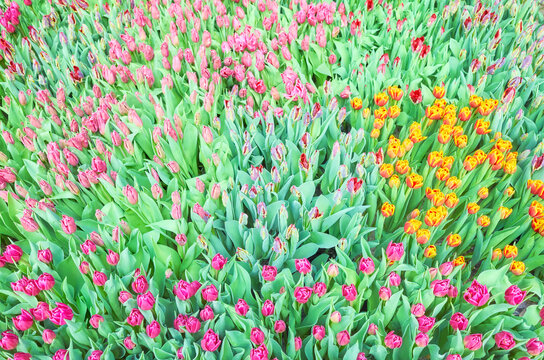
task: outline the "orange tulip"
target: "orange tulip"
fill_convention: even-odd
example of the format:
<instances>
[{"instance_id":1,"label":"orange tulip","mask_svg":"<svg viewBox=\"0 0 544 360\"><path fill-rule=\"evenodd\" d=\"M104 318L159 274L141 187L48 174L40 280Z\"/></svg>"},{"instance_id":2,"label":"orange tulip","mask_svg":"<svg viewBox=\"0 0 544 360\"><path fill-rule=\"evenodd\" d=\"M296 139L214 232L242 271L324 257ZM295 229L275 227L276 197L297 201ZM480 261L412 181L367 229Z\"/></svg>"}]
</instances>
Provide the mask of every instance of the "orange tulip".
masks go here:
<instances>
[{"instance_id":1,"label":"orange tulip","mask_svg":"<svg viewBox=\"0 0 544 360\"><path fill-rule=\"evenodd\" d=\"M544 236L544 218L536 219L538 218L533 218L531 222L531 226L534 231L538 233L542 236Z\"/></svg>"},{"instance_id":2,"label":"orange tulip","mask_svg":"<svg viewBox=\"0 0 544 360\"><path fill-rule=\"evenodd\" d=\"M414 189L418 189L422 187L423 185L423 178L422 176L415 173L413 173L406 177L406 183L408 187Z\"/></svg>"},{"instance_id":3,"label":"orange tulip","mask_svg":"<svg viewBox=\"0 0 544 360\"><path fill-rule=\"evenodd\" d=\"M480 106L477 111L483 116L488 116L495 109L498 104L498 101L493 99L486 99Z\"/></svg>"},{"instance_id":4,"label":"orange tulip","mask_svg":"<svg viewBox=\"0 0 544 360\"><path fill-rule=\"evenodd\" d=\"M399 174L403 175L410 171L409 161L407 160L398 160L395 165L395 169Z\"/></svg>"},{"instance_id":5,"label":"orange tulip","mask_svg":"<svg viewBox=\"0 0 544 360\"><path fill-rule=\"evenodd\" d=\"M362 99L357 97L352 99L351 100L350 102L352 107L355 110L360 110L362 107Z\"/></svg>"},{"instance_id":6,"label":"orange tulip","mask_svg":"<svg viewBox=\"0 0 544 360\"><path fill-rule=\"evenodd\" d=\"M425 115L426 113L426 117L432 120L441 120L444 114L444 110L438 106L437 105L433 105L431 106L426 108Z\"/></svg>"},{"instance_id":7,"label":"orange tulip","mask_svg":"<svg viewBox=\"0 0 544 360\"><path fill-rule=\"evenodd\" d=\"M477 219L478 226L479 224L482 227L486 227L490 225L490 218L484 214Z\"/></svg>"},{"instance_id":8,"label":"orange tulip","mask_svg":"<svg viewBox=\"0 0 544 360\"><path fill-rule=\"evenodd\" d=\"M501 205L498 209L498 210L500 214L500 218L504 220L504 219L508 218L511 214L513 210L511 209L513 208L509 208L502 206Z\"/></svg>"},{"instance_id":9,"label":"orange tulip","mask_svg":"<svg viewBox=\"0 0 544 360\"><path fill-rule=\"evenodd\" d=\"M380 118L376 118L373 123L373 128L376 129L380 130L385 124L385 119Z\"/></svg>"},{"instance_id":10,"label":"orange tulip","mask_svg":"<svg viewBox=\"0 0 544 360\"><path fill-rule=\"evenodd\" d=\"M450 175L449 169L447 168L442 167L438 169L435 174L436 178L441 181L446 181L449 179Z\"/></svg>"},{"instance_id":11,"label":"orange tulip","mask_svg":"<svg viewBox=\"0 0 544 360\"><path fill-rule=\"evenodd\" d=\"M446 239L447 244L452 247L456 247L460 245L462 240L459 234L449 234Z\"/></svg>"},{"instance_id":12,"label":"orange tulip","mask_svg":"<svg viewBox=\"0 0 544 360\"><path fill-rule=\"evenodd\" d=\"M487 155L483 150L479 149L478 150L477 149L473 155L477 160L479 165L483 164L487 158Z\"/></svg>"},{"instance_id":13,"label":"orange tulip","mask_svg":"<svg viewBox=\"0 0 544 360\"><path fill-rule=\"evenodd\" d=\"M444 115L442 120L444 125L450 126L454 126L456 124L457 120L455 113L448 112L446 111Z\"/></svg>"},{"instance_id":14,"label":"orange tulip","mask_svg":"<svg viewBox=\"0 0 544 360\"><path fill-rule=\"evenodd\" d=\"M475 214L480 210L480 206L476 203L475 203L472 202L467 204L467 210L469 214Z\"/></svg>"},{"instance_id":15,"label":"orange tulip","mask_svg":"<svg viewBox=\"0 0 544 360\"><path fill-rule=\"evenodd\" d=\"M375 118L380 119L386 119L388 116L388 112L386 108L384 107L380 107L374 111L374 114Z\"/></svg>"},{"instance_id":16,"label":"orange tulip","mask_svg":"<svg viewBox=\"0 0 544 360\"><path fill-rule=\"evenodd\" d=\"M490 123L489 121L486 121L482 118L481 118L477 120L474 126L474 130L475 129L477 134L482 135L483 135L488 133L492 131L489 129Z\"/></svg>"},{"instance_id":17,"label":"orange tulip","mask_svg":"<svg viewBox=\"0 0 544 360\"><path fill-rule=\"evenodd\" d=\"M436 247L433 245L429 245L424 251L424 256L427 258L434 258L437 254Z\"/></svg>"},{"instance_id":18,"label":"orange tulip","mask_svg":"<svg viewBox=\"0 0 544 360\"><path fill-rule=\"evenodd\" d=\"M454 176L451 176L446 182L446 186L451 190L453 190L457 188L461 185L461 180Z\"/></svg>"},{"instance_id":19,"label":"orange tulip","mask_svg":"<svg viewBox=\"0 0 544 360\"><path fill-rule=\"evenodd\" d=\"M464 169L467 171L471 171L476 168L477 164L478 166L478 161L475 157L468 155L465 159L463 163Z\"/></svg>"},{"instance_id":20,"label":"orange tulip","mask_svg":"<svg viewBox=\"0 0 544 360\"><path fill-rule=\"evenodd\" d=\"M375 139L379 137L380 133L380 130L378 129L373 129L371 132L370 136Z\"/></svg>"},{"instance_id":21,"label":"orange tulip","mask_svg":"<svg viewBox=\"0 0 544 360\"><path fill-rule=\"evenodd\" d=\"M435 227L439 226L444 219L445 219L448 214L448 213L447 209L443 206L438 206L440 207L431 207L427 212L424 220L427 226Z\"/></svg>"},{"instance_id":22,"label":"orange tulip","mask_svg":"<svg viewBox=\"0 0 544 360\"><path fill-rule=\"evenodd\" d=\"M452 129L452 135L455 136L460 136L464 134L464 130L463 127L459 126L454 126Z\"/></svg>"},{"instance_id":23,"label":"orange tulip","mask_svg":"<svg viewBox=\"0 0 544 360\"><path fill-rule=\"evenodd\" d=\"M410 151L413 147L414 144L412 140L408 138L404 140L402 144L406 151Z\"/></svg>"},{"instance_id":24,"label":"orange tulip","mask_svg":"<svg viewBox=\"0 0 544 360\"><path fill-rule=\"evenodd\" d=\"M504 191L504 195L505 195L509 197L510 197L515 193L515 189L514 188L510 186L511 187L509 187Z\"/></svg>"},{"instance_id":25,"label":"orange tulip","mask_svg":"<svg viewBox=\"0 0 544 360\"><path fill-rule=\"evenodd\" d=\"M544 218L544 205L543 205L537 201L533 201L530 206L528 212L531 217L537 219Z\"/></svg>"},{"instance_id":26,"label":"orange tulip","mask_svg":"<svg viewBox=\"0 0 544 360\"><path fill-rule=\"evenodd\" d=\"M493 168L498 165L501 165L504 159L504 154L497 149L495 148L491 150L487 156L489 163L492 167Z\"/></svg>"},{"instance_id":27,"label":"orange tulip","mask_svg":"<svg viewBox=\"0 0 544 360\"><path fill-rule=\"evenodd\" d=\"M455 193L450 193L446 195L445 199L445 203L444 203L446 207L451 208L455 207L458 204L459 200L459 199Z\"/></svg>"},{"instance_id":28,"label":"orange tulip","mask_svg":"<svg viewBox=\"0 0 544 360\"><path fill-rule=\"evenodd\" d=\"M400 187L400 179L398 175L395 174L391 176L388 183L391 188L396 188Z\"/></svg>"},{"instance_id":29,"label":"orange tulip","mask_svg":"<svg viewBox=\"0 0 544 360\"><path fill-rule=\"evenodd\" d=\"M444 157L443 160L441 167L447 168L447 169L451 170L452 167L455 159L454 158L453 156L446 156L448 157Z\"/></svg>"},{"instance_id":30,"label":"orange tulip","mask_svg":"<svg viewBox=\"0 0 544 360\"><path fill-rule=\"evenodd\" d=\"M478 193L477 193L481 200L482 199L486 199L488 197L489 193L489 191L487 187L483 187L479 189Z\"/></svg>"},{"instance_id":31,"label":"orange tulip","mask_svg":"<svg viewBox=\"0 0 544 360\"><path fill-rule=\"evenodd\" d=\"M394 168L392 164L384 163L380 166L380 168L379 172L382 177L387 178L391 177L392 176L394 172Z\"/></svg>"},{"instance_id":32,"label":"orange tulip","mask_svg":"<svg viewBox=\"0 0 544 360\"><path fill-rule=\"evenodd\" d=\"M506 174L510 174L510 175L515 173L517 169L517 161L513 160L508 160L510 161L506 161L503 165L504 167L504 171Z\"/></svg>"},{"instance_id":33,"label":"orange tulip","mask_svg":"<svg viewBox=\"0 0 544 360\"><path fill-rule=\"evenodd\" d=\"M502 138L499 138L495 144L495 148L504 153L505 152L510 151L512 148L512 144L511 142L507 140L503 140Z\"/></svg>"},{"instance_id":34,"label":"orange tulip","mask_svg":"<svg viewBox=\"0 0 544 360\"><path fill-rule=\"evenodd\" d=\"M518 253L518 248L514 245L506 245L503 251L505 258L513 258L517 257Z\"/></svg>"},{"instance_id":35,"label":"orange tulip","mask_svg":"<svg viewBox=\"0 0 544 360\"><path fill-rule=\"evenodd\" d=\"M502 252L500 248L496 248L492 253L492 260L499 260L503 257Z\"/></svg>"},{"instance_id":36,"label":"orange tulip","mask_svg":"<svg viewBox=\"0 0 544 360\"><path fill-rule=\"evenodd\" d=\"M407 221L404 226L404 232L407 234L414 234L415 232L419 230L419 229L422 224L422 222L416 219L411 219Z\"/></svg>"},{"instance_id":37,"label":"orange tulip","mask_svg":"<svg viewBox=\"0 0 544 360\"><path fill-rule=\"evenodd\" d=\"M482 102L482 98L476 95L471 95L469 101L470 106L473 108L478 108Z\"/></svg>"},{"instance_id":38,"label":"orange tulip","mask_svg":"<svg viewBox=\"0 0 544 360\"><path fill-rule=\"evenodd\" d=\"M388 110L388 114L391 119L395 119L396 118L400 115L401 109L396 105L392 105Z\"/></svg>"},{"instance_id":39,"label":"orange tulip","mask_svg":"<svg viewBox=\"0 0 544 360\"><path fill-rule=\"evenodd\" d=\"M393 215L395 211L395 206L392 204L388 202L387 202L382 205L381 210L382 215L387 218Z\"/></svg>"},{"instance_id":40,"label":"orange tulip","mask_svg":"<svg viewBox=\"0 0 544 360\"><path fill-rule=\"evenodd\" d=\"M436 99L433 105L437 106L444 110L444 114L446 109L447 103L445 99Z\"/></svg>"},{"instance_id":41,"label":"orange tulip","mask_svg":"<svg viewBox=\"0 0 544 360\"><path fill-rule=\"evenodd\" d=\"M460 256L455 259L454 258L453 265L456 266L460 266L464 267L466 264L464 256Z\"/></svg>"},{"instance_id":42,"label":"orange tulip","mask_svg":"<svg viewBox=\"0 0 544 360\"><path fill-rule=\"evenodd\" d=\"M540 180L535 180L529 179L527 182L527 188L531 190L531 194L536 195L542 198L544 193L544 183Z\"/></svg>"},{"instance_id":43,"label":"orange tulip","mask_svg":"<svg viewBox=\"0 0 544 360\"><path fill-rule=\"evenodd\" d=\"M424 244L428 242L430 238L430 230L426 229L418 229L416 233L416 239L419 244Z\"/></svg>"},{"instance_id":44,"label":"orange tulip","mask_svg":"<svg viewBox=\"0 0 544 360\"><path fill-rule=\"evenodd\" d=\"M459 148L463 148L467 146L468 141L468 137L465 135L460 135L462 136L458 136L454 137L454 144Z\"/></svg>"},{"instance_id":45,"label":"orange tulip","mask_svg":"<svg viewBox=\"0 0 544 360\"><path fill-rule=\"evenodd\" d=\"M435 98L439 99L443 98L445 94L445 90L444 87L435 86L433 90L433 94L435 97Z\"/></svg>"},{"instance_id":46,"label":"orange tulip","mask_svg":"<svg viewBox=\"0 0 544 360\"><path fill-rule=\"evenodd\" d=\"M378 107L382 107L386 105L389 99L388 95L385 93L384 92L374 95L374 99L375 103Z\"/></svg>"},{"instance_id":47,"label":"orange tulip","mask_svg":"<svg viewBox=\"0 0 544 360\"><path fill-rule=\"evenodd\" d=\"M433 199L436 194L442 192L438 189L432 189L427 187L425 190L425 194L428 199L431 200Z\"/></svg>"},{"instance_id":48,"label":"orange tulip","mask_svg":"<svg viewBox=\"0 0 544 360\"><path fill-rule=\"evenodd\" d=\"M414 209L410 214L410 218L413 219L417 218L420 214L420 213L419 209Z\"/></svg>"},{"instance_id":49,"label":"orange tulip","mask_svg":"<svg viewBox=\"0 0 544 360\"><path fill-rule=\"evenodd\" d=\"M433 168L440 166L441 166L443 159L443 152L434 151L429 153L427 160L428 165Z\"/></svg>"},{"instance_id":50,"label":"orange tulip","mask_svg":"<svg viewBox=\"0 0 544 360\"><path fill-rule=\"evenodd\" d=\"M435 194L431 201L434 206L440 206L444 204L445 200L445 195L441 192L439 190L439 192Z\"/></svg>"},{"instance_id":51,"label":"orange tulip","mask_svg":"<svg viewBox=\"0 0 544 360\"><path fill-rule=\"evenodd\" d=\"M525 269L525 264L521 261L513 261L510 266L510 270L513 274L518 276L524 273Z\"/></svg>"},{"instance_id":52,"label":"orange tulip","mask_svg":"<svg viewBox=\"0 0 544 360\"><path fill-rule=\"evenodd\" d=\"M465 121L469 120L471 116L471 112L469 108L468 107L464 107L459 111L459 115L458 116L460 121Z\"/></svg>"},{"instance_id":53,"label":"orange tulip","mask_svg":"<svg viewBox=\"0 0 544 360\"><path fill-rule=\"evenodd\" d=\"M363 118L368 119L368 118L370 115L370 110L368 107L364 109L363 112Z\"/></svg>"},{"instance_id":54,"label":"orange tulip","mask_svg":"<svg viewBox=\"0 0 544 360\"><path fill-rule=\"evenodd\" d=\"M387 91L389 95L392 99L396 101L400 101L401 100L403 96L403 92L399 87L395 86L391 86L387 88Z\"/></svg>"}]
</instances>

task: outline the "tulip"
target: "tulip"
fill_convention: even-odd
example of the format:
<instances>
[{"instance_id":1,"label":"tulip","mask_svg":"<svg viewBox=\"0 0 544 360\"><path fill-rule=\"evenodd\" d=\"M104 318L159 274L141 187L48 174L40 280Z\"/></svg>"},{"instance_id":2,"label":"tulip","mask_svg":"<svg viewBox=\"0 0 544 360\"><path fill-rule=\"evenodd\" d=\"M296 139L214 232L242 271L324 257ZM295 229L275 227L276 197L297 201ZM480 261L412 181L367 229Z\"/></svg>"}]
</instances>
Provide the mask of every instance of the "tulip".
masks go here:
<instances>
[{"instance_id":1,"label":"tulip","mask_svg":"<svg viewBox=\"0 0 544 360\"><path fill-rule=\"evenodd\" d=\"M513 348L516 344L512 334L507 331L502 331L494 335L495 342L497 346L498 347L505 350L509 350Z\"/></svg>"},{"instance_id":2,"label":"tulip","mask_svg":"<svg viewBox=\"0 0 544 360\"><path fill-rule=\"evenodd\" d=\"M505 294L505 299L508 304L513 305L518 305L524 300L526 293L526 291L522 291L519 287L515 285L512 285L506 289Z\"/></svg>"},{"instance_id":3,"label":"tulip","mask_svg":"<svg viewBox=\"0 0 544 360\"><path fill-rule=\"evenodd\" d=\"M218 334L213 331L212 329L208 329L208 330L204 335L201 341L201 346L204 351L212 352L218 349L221 343L221 341L219 338Z\"/></svg>"},{"instance_id":4,"label":"tulip","mask_svg":"<svg viewBox=\"0 0 544 360\"><path fill-rule=\"evenodd\" d=\"M344 346L349 344L350 340L350 336L348 331L347 330L343 330L336 335L336 339L339 346Z\"/></svg>"},{"instance_id":5,"label":"tulip","mask_svg":"<svg viewBox=\"0 0 544 360\"><path fill-rule=\"evenodd\" d=\"M135 348L136 346L136 345L132 340L130 336L127 336L123 341L123 343L127 350L131 350Z\"/></svg>"},{"instance_id":6,"label":"tulip","mask_svg":"<svg viewBox=\"0 0 544 360\"><path fill-rule=\"evenodd\" d=\"M235 306L235 310L238 315L242 316L246 316L246 315L249 310L249 306L244 299L239 299Z\"/></svg>"},{"instance_id":7,"label":"tulip","mask_svg":"<svg viewBox=\"0 0 544 360\"><path fill-rule=\"evenodd\" d=\"M536 356L540 354L544 351L544 343L540 341L536 338L531 338L526 344L526 348L528 353L533 356Z\"/></svg>"},{"instance_id":8,"label":"tulip","mask_svg":"<svg viewBox=\"0 0 544 360\"><path fill-rule=\"evenodd\" d=\"M274 331L279 334L285 332L286 328L286 323L282 320L277 320L274 324Z\"/></svg>"},{"instance_id":9,"label":"tulip","mask_svg":"<svg viewBox=\"0 0 544 360\"><path fill-rule=\"evenodd\" d=\"M323 326L318 325L314 325L312 329L312 333L314 337L317 341L321 341L325 336L326 334L325 327Z\"/></svg>"},{"instance_id":10,"label":"tulip","mask_svg":"<svg viewBox=\"0 0 544 360\"><path fill-rule=\"evenodd\" d=\"M16 348L19 342L19 337L10 330L7 330L1 333L2 337L0 339L0 347L5 350L8 351L12 350Z\"/></svg>"},{"instance_id":11,"label":"tulip","mask_svg":"<svg viewBox=\"0 0 544 360\"><path fill-rule=\"evenodd\" d=\"M50 344L55 340L56 336L55 332L52 330L48 329L44 329L42 334L42 338L43 340L46 344Z\"/></svg>"},{"instance_id":12,"label":"tulip","mask_svg":"<svg viewBox=\"0 0 544 360\"><path fill-rule=\"evenodd\" d=\"M250 338L251 342L255 344L255 345L259 345L263 343L265 338L265 334L264 333L261 329L254 327L253 329L252 327L250 334Z\"/></svg>"},{"instance_id":13,"label":"tulip","mask_svg":"<svg viewBox=\"0 0 544 360\"><path fill-rule=\"evenodd\" d=\"M415 338L415 344L419 347L425 347L428 345L429 341L429 337L427 334L423 333L418 333Z\"/></svg>"},{"instance_id":14,"label":"tulip","mask_svg":"<svg viewBox=\"0 0 544 360\"><path fill-rule=\"evenodd\" d=\"M391 331L385 336L384 340L385 346L391 349L400 348L402 345L402 338L394 333L395 332Z\"/></svg>"},{"instance_id":15,"label":"tulip","mask_svg":"<svg viewBox=\"0 0 544 360\"><path fill-rule=\"evenodd\" d=\"M152 321L149 325L146 326L146 334L151 338L155 338L160 335L161 329L160 324L156 321Z\"/></svg>"},{"instance_id":16,"label":"tulip","mask_svg":"<svg viewBox=\"0 0 544 360\"><path fill-rule=\"evenodd\" d=\"M463 342L466 349L473 351L475 351L481 348L482 344L482 335L480 334L473 334L465 336Z\"/></svg>"}]
</instances>

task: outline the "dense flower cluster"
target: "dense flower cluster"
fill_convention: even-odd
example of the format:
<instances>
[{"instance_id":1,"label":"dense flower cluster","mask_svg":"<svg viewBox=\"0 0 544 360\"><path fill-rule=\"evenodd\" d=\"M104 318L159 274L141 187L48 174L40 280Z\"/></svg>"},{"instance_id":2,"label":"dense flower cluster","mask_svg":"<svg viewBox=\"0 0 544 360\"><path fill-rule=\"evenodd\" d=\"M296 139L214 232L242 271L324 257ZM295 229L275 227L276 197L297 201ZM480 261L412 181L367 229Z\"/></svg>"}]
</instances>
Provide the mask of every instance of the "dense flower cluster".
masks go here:
<instances>
[{"instance_id":1,"label":"dense flower cluster","mask_svg":"<svg viewBox=\"0 0 544 360\"><path fill-rule=\"evenodd\" d=\"M0 359L251 359L540 359L544 354L544 181L543 110L544 16L536 1L385 1L227 0L35 1L10 0L0 9L0 131Z\"/></svg>"}]
</instances>

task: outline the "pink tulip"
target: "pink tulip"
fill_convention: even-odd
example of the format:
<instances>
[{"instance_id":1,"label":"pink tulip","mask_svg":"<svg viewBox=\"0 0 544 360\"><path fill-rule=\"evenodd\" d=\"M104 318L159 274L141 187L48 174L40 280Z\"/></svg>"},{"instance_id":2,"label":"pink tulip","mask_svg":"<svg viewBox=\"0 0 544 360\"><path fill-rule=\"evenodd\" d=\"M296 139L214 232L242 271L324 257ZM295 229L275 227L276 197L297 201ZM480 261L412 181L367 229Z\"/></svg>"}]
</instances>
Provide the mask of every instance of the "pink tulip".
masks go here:
<instances>
[{"instance_id":1,"label":"pink tulip","mask_svg":"<svg viewBox=\"0 0 544 360\"><path fill-rule=\"evenodd\" d=\"M217 350L221 344L221 340L219 338L218 334L213 331L212 329L208 329L208 330L204 335L201 341L201 346L204 351L207 351L212 352Z\"/></svg>"},{"instance_id":2,"label":"pink tulip","mask_svg":"<svg viewBox=\"0 0 544 360\"><path fill-rule=\"evenodd\" d=\"M93 276L93 283L98 286L104 286L105 282L107 281L107 277L105 273L97 271L94 271Z\"/></svg>"},{"instance_id":3,"label":"pink tulip","mask_svg":"<svg viewBox=\"0 0 544 360\"><path fill-rule=\"evenodd\" d=\"M128 336L124 339L123 343L125 347L129 350L135 349L136 345L132 340L130 336Z\"/></svg>"},{"instance_id":4,"label":"pink tulip","mask_svg":"<svg viewBox=\"0 0 544 360\"><path fill-rule=\"evenodd\" d=\"M155 302L155 298L154 297L150 291L146 292L137 296L137 303L139 308L145 311L146 310L151 310L154 306Z\"/></svg>"},{"instance_id":5,"label":"pink tulip","mask_svg":"<svg viewBox=\"0 0 544 360\"><path fill-rule=\"evenodd\" d=\"M471 285L464 293L463 298L469 303L477 307L485 305L489 299L490 295L488 291L486 286L479 283L474 279Z\"/></svg>"},{"instance_id":6,"label":"pink tulip","mask_svg":"<svg viewBox=\"0 0 544 360\"><path fill-rule=\"evenodd\" d=\"M10 330L7 330L1 333L2 337L0 339L0 347L4 350L8 351L12 350L16 348L19 342L19 337Z\"/></svg>"},{"instance_id":7,"label":"pink tulip","mask_svg":"<svg viewBox=\"0 0 544 360\"><path fill-rule=\"evenodd\" d=\"M516 344L516 343L512 334L507 331L502 331L494 335L495 342L497 346L498 347L505 350L509 350L513 348Z\"/></svg>"},{"instance_id":8,"label":"pink tulip","mask_svg":"<svg viewBox=\"0 0 544 360\"><path fill-rule=\"evenodd\" d=\"M42 334L42 338L43 340L46 344L50 344L55 340L56 336L55 332L52 330L48 329L44 329Z\"/></svg>"},{"instance_id":9,"label":"pink tulip","mask_svg":"<svg viewBox=\"0 0 544 360\"><path fill-rule=\"evenodd\" d=\"M463 342L466 349L473 351L475 351L481 348L482 344L482 335L480 334L472 334L465 336Z\"/></svg>"},{"instance_id":10,"label":"pink tulip","mask_svg":"<svg viewBox=\"0 0 544 360\"><path fill-rule=\"evenodd\" d=\"M159 323L157 321L153 321L148 325L146 327L146 334L151 338L155 338L159 335L161 331L161 327Z\"/></svg>"},{"instance_id":11,"label":"pink tulip","mask_svg":"<svg viewBox=\"0 0 544 360\"><path fill-rule=\"evenodd\" d=\"M391 290L389 288L385 287L381 287L379 290L379 297L384 301L388 301L390 298L392 294Z\"/></svg>"},{"instance_id":12,"label":"pink tulip","mask_svg":"<svg viewBox=\"0 0 544 360\"><path fill-rule=\"evenodd\" d=\"M104 321L104 319L101 315L97 314L93 315L92 315L89 322L93 328L98 329L100 323Z\"/></svg>"},{"instance_id":13,"label":"pink tulip","mask_svg":"<svg viewBox=\"0 0 544 360\"><path fill-rule=\"evenodd\" d=\"M418 304L414 304L411 308L411 312L414 316L418 318L424 315L426 310L423 304L419 303Z\"/></svg>"},{"instance_id":14,"label":"pink tulip","mask_svg":"<svg viewBox=\"0 0 544 360\"><path fill-rule=\"evenodd\" d=\"M275 307L273 302L271 300L267 300L263 303L261 311L263 316L268 317L266 316L270 316L274 314Z\"/></svg>"},{"instance_id":15,"label":"pink tulip","mask_svg":"<svg viewBox=\"0 0 544 360\"><path fill-rule=\"evenodd\" d=\"M227 261L227 260L225 257L220 254L216 254L213 258L211 264L212 268L218 271L222 269L225 265Z\"/></svg>"},{"instance_id":16,"label":"pink tulip","mask_svg":"<svg viewBox=\"0 0 544 360\"><path fill-rule=\"evenodd\" d=\"M544 351L544 343L540 341L536 338L532 338L527 342L526 347L528 353L533 356L536 356L540 354Z\"/></svg>"},{"instance_id":17,"label":"pink tulip","mask_svg":"<svg viewBox=\"0 0 544 360\"><path fill-rule=\"evenodd\" d=\"M274 281L277 275L277 270L275 266L265 265L264 264L262 271L262 276L265 281Z\"/></svg>"},{"instance_id":18,"label":"pink tulip","mask_svg":"<svg viewBox=\"0 0 544 360\"><path fill-rule=\"evenodd\" d=\"M312 333L314 337L317 341L321 341L326 335L325 327L323 326L318 325L314 325L312 329Z\"/></svg>"},{"instance_id":19,"label":"pink tulip","mask_svg":"<svg viewBox=\"0 0 544 360\"><path fill-rule=\"evenodd\" d=\"M246 315L249 310L249 306L244 299L239 299L235 306L235 310L238 315L242 316L246 316Z\"/></svg>"},{"instance_id":20,"label":"pink tulip","mask_svg":"<svg viewBox=\"0 0 544 360\"><path fill-rule=\"evenodd\" d=\"M393 331L392 331L388 333L384 339L385 346L391 349L398 348L402 347L402 338L394 333Z\"/></svg>"},{"instance_id":21,"label":"pink tulip","mask_svg":"<svg viewBox=\"0 0 544 360\"><path fill-rule=\"evenodd\" d=\"M344 346L350 343L350 336L348 331L347 330L343 330L336 335L336 339L339 346Z\"/></svg>"},{"instance_id":22,"label":"pink tulip","mask_svg":"<svg viewBox=\"0 0 544 360\"><path fill-rule=\"evenodd\" d=\"M255 345L259 345L263 343L265 338L264 332L260 329L255 327L253 329L252 327L250 334L250 338L251 342L255 344Z\"/></svg>"},{"instance_id":23,"label":"pink tulip","mask_svg":"<svg viewBox=\"0 0 544 360\"><path fill-rule=\"evenodd\" d=\"M27 310L23 309L22 308L21 313L21 314L12 318L12 321L15 328L20 331L24 331L29 329L33 324L33 320L32 316Z\"/></svg>"},{"instance_id":24,"label":"pink tulip","mask_svg":"<svg viewBox=\"0 0 544 360\"><path fill-rule=\"evenodd\" d=\"M76 230L76 226L75 221L73 218L66 215L63 215L61 221L61 226L63 231L67 234L73 234Z\"/></svg>"},{"instance_id":25,"label":"pink tulip","mask_svg":"<svg viewBox=\"0 0 544 360\"><path fill-rule=\"evenodd\" d=\"M512 285L506 289L505 294L505 299L508 304L513 305L519 305L524 300L526 293L526 291L522 291L519 287L515 285Z\"/></svg>"},{"instance_id":26,"label":"pink tulip","mask_svg":"<svg viewBox=\"0 0 544 360\"><path fill-rule=\"evenodd\" d=\"M429 337L427 334L423 333L418 333L415 338L415 342L418 347L425 347L428 345L429 341Z\"/></svg>"},{"instance_id":27,"label":"pink tulip","mask_svg":"<svg viewBox=\"0 0 544 360\"><path fill-rule=\"evenodd\" d=\"M286 323L282 320L276 320L274 324L274 331L279 334L285 332L286 328Z\"/></svg>"}]
</instances>

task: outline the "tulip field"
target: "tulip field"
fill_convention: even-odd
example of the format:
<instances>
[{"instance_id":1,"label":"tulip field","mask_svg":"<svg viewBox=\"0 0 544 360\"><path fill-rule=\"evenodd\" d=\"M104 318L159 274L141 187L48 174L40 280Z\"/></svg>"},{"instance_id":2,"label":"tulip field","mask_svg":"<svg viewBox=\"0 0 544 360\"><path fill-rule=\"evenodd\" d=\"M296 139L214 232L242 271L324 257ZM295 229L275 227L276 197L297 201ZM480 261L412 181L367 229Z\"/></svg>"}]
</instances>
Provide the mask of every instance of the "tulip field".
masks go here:
<instances>
[{"instance_id":1,"label":"tulip field","mask_svg":"<svg viewBox=\"0 0 544 360\"><path fill-rule=\"evenodd\" d=\"M4 0L0 7L0 360L149 360L153 359L256 360L410 360L533 360L544 359L544 3L539 0L292 0Z\"/></svg>"}]
</instances>

